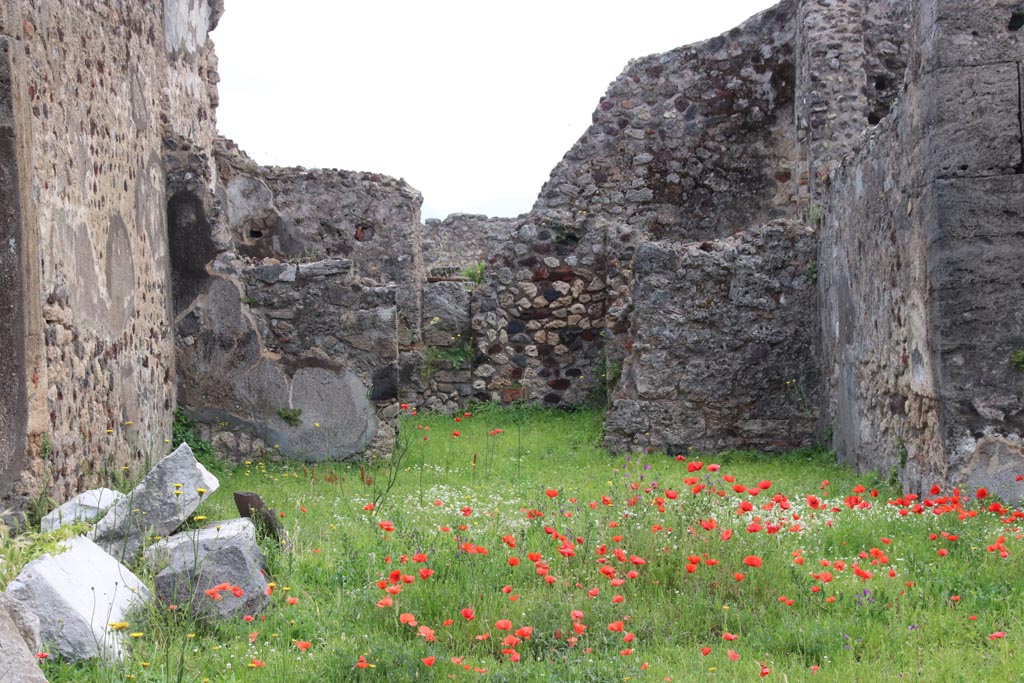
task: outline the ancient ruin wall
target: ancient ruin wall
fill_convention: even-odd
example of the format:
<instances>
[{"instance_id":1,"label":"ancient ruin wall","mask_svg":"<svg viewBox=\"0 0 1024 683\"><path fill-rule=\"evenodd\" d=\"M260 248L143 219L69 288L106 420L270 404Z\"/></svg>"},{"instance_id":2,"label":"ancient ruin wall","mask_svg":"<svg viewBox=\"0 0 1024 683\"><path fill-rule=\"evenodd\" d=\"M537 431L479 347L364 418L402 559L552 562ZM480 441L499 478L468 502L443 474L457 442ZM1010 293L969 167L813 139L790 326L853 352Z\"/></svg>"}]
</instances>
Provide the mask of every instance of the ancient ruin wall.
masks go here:
<instances>
[{"instance_id":1,"label":"ancient ruin wall","mask_svg":"<svg viewBox=\"0 0 1024 683\"><path fill-rule=\"evenodd\" d=\"M495 218L473 214L452 214L441 220L428 218L423 225L422 250L423 260L428 276L443 277L458 275L467 269L484 263L504 245L519 222L519 218Z\"/></svg>"},{"instance_id":2,"label":"ancient ruin wall","mask_svg":"<svg viewBox=\"0 0 1024 683\"><path fill-rule=\"evenodd\" d=\"M1013 475L1024 469L1022 445L1024 377L1010 366L1011 355L1024 344L1019 267L1024 251L1020 227L1024 211L1020 79L1022 54L1019 4L1011 2L960 2L933 0L914 5L911 58L906 91L892 112L833 177L824 208L820 262L824 359L831 416L840 457L862 469L897 470L910 488L948 480L987 485L1008 500L1019 500L1024 491Z\"/></svg>"},{"instance_id":3,"label":"ancient ruin wall","mask_svg":"<svg viewBox=\"0 0 1024 683\"><path fill-rule=\"evenodd\" d=\"M648 242L641 245L634 260L630 348L607 415L605 444L615 450L659 450L670 453L735 449L788 450L813 443L818 412L817 328L814 316L816 293L814 265L817 243L815 232L798 221L778 221L717 240L691 243Z\"/></svg>"},{"instance_id":4,"label":"ancient ruin wall","mask_svg":"<svg viewBox=\"0 0 1024 683\"><path fill-rule=\"evenodd\" d=\"M420 195L402 181L370 173L259 167L228 141L217 141L218 188L193 243L202 245L175 272L180 403L224 454L240 458L284 455L307 460L338 459L361 453L380 456L391 451L397 412L399 346L418 342L423 281L418 226Z\"/></svg>"},{"instance_id":5,"label":"ancient ruin wall","mask_svg":"<svg viewBox=\"0 0 1024 683\"><path fill-rule=\"evenodd\" d=\"M475 373L485 396L497 397L521 386L529 398L555 405L578 404L603 391L605 368L626 354L632 258L638 245L652 239L688 241L723 236L756 222L796 214L798 193L796 146L792 123L794 2L784 2L718 38L632 62L611 85L594 113L593 124L553 171L531 213L522 218L508 245L492 258L487 285L479 290L473 324L484 361Z\"/></svg>"},{"instance_id":6,"label":"ancient ruin wall","mask_svg":"<svg viewBox=\"0 0 1024 683\"><path fill-rule=\"evenodd\" d=\"M209 148L214 134L215 64L207 37L219 15L218 3L172 0L156 3L93 2L89 3L7 0L0 4L0 32L10 51L10 91L22 213L17 238L24 256L19 270L20 290L24 292L24 336L14 342L25 350L20 380L27 388L2 400L20 402L27 420L15 426L27 443L29 459L19 481L5 477L2 493L20 508L28 498L45 492L59 500L126 467L133 471L164 451L175 399L172 329L169 307L165 180L161 164L162 140L170 133ZM4 462L21 457L4 449Z\"/></svg>"}]
</instances>

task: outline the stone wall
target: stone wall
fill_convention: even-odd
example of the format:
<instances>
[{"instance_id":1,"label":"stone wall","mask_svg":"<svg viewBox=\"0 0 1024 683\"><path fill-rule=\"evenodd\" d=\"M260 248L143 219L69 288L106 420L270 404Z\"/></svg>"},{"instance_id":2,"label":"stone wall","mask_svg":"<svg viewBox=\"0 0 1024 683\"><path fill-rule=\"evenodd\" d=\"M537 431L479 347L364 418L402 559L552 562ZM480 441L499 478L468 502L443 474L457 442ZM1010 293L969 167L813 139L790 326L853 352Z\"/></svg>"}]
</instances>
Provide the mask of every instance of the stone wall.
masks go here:
<instances>
[{"instance_id":1,"label":"stone wall","mask_svg":"<svg viewBox=\"0 0 1024 683\"><path fill-rule=\"evenodd\" d=\"M494 218L472 214L452 214L441 220L428 218L423 224L422 253L425 266L429 275L443 277L458 275L466 269L486 262L488 258L502 247L519 222L518 218Z\"/></svg>"},{"instance_id":2,"label":"stone wall","mask_svg":"<svg viewBox=\"0 0 1024 683\"><path fill-rule=\"evenodd\" d=\"M817 242L815 232L796 221L776 221L723 239L690 243L648 242L641 245L632 264L635 276L632 294L631 341L606 419L606 445L615 450L660 450L669 454L732 449L786 450L813 444L818 411L817 331L813 314L816 302L815 263Z\"/></svg>"},{"instance_id":3,"label":"stone wall","mask_svg":"<svg viewBox=\"0 0 1024 683\"><path fill-rule=\"evenodd\" d=\"M203 219L194 222L193 253L175 271L180 404L202 426L220 452L239 458L285 455L306 460L339 459L358 454L385 455L394 443L397 412L399 347L419 343L423 274L418 232L419 194L402 182L378 174L259 167L227 140L217 141L218 187L194 203Z\"/></svg>"},{"instance_id":4,"label":"stone wall","mask_svg":"<svg viewBox=\"0 0 1024 683\"><path fill-rule=\"evenodd\" d=\"M793 108L795 2L788 1L749 20L742 27L711 40L633 61L610 86L593 115L593 124L553 171L531 213L522 217L509 243L491 258L486 286L479 289L473 323L482 360L474 375L492 399L520 386L528 397L553 405L576 405L604 392L605 367L622 360L630 339L629 321L632 262L637 247L648 240L689 241L719 237L757 222L796 214L799 191Z\"/></svg>"},{"instance_id":5,"label":"stone wall","mask_svg":"<svg viewBox=\"0 0 1024 683\"><path fill-rule=\"evenodd\" d=\"M825 201L819 266L827 408L840 458L862 469L898 471L908 486L916 489L935 481L956 481L987 486L1009 501L1021 499L1024 488L1013 475L1024 471L1024 451L1019 440L1024 424L1024 375L1009 365L1012 354L1024 345L1024 314L1019 306L1024 289L1018 273L1024 250L1024 180L1022 160L1020 73L1024 39L1012 18L1020 16L1019 3L933 0L914 5L911 56L906 91L892 111L833 176Z\"/></svg>"},{"instance_id":6,"label":"stone wall","mask_svg":"<svg viewBox=\"0 0 1024 683\"><path fill-rule=\"evenodd\" d=\"M459 215L419 225L420 194L403 182L372 173L259 167L227 141L215 141L216 62L208 36L222 11L220 0L163 0L159 3L0 0L0 284L1 346L13 350L0 360L0 376L11 388L0 399L0 507L22 507L41 493L59 500L126 469L131 474L164 449L176 401L200 421L219 449L239 457L283 453L312 460L389 452L400 400L450 412L468 400L531 401L566 407L612 396L607 439L611 448L785 448L810 442L815 426L831 425L839 457L861 468L898 471L912 488L936 481L984 482L1009 500L1024 494L1009 469L1024 469L1022 376L1008 361L1024 344L1019 271L1024 200L1022 69L1024 11L1017 0L786 0L720 37L631 62L598 103L591 126L556 167L530 212L514 219ZM487 261L480 283L457 277L456 270Z\"/></svg>"},{"instance_id":7,"label":"stone wall","mask_svg":"<svg viewBox=\"0 0 1024 683\"><path fill-rule=\"evenodd\" d=\"M0 479L0 507L21 507L40 494L62 499L117 472L142 470L150 459L161 455L170 431L175 396L172 330L169 306L165 179L160 157L164 138L174 134L209 149L214 135L215 62L207 36L221 14L220 2L177 0L149 3L4 0L0 5L0 30L9 77L3 83L9 149L2 205L21 209L12 222L19 259L10 291L20 291L24 331L13 330L8 349L17 349L13 385L26 387L4 392L0 414L15 416L12 442L5 435L0 460L8 475Z\"/></svg>"},{"instance_id":8,"label":"stone wall","mask_svg":"<svg viewBox=\"0 0 1024 683\"><path fill-rule=\"evenodd\" d=\"M842 158L859 140L863 131L878 122L887 114L903 84L908 51L907 40L909 25L907 0L850 0L846 2L824 2L808 0L798 6L796 49L799 56L796 77L796 123L805 184L805 199L818 215L829 172L837 168Z\"/></svg>"}]
</instances>

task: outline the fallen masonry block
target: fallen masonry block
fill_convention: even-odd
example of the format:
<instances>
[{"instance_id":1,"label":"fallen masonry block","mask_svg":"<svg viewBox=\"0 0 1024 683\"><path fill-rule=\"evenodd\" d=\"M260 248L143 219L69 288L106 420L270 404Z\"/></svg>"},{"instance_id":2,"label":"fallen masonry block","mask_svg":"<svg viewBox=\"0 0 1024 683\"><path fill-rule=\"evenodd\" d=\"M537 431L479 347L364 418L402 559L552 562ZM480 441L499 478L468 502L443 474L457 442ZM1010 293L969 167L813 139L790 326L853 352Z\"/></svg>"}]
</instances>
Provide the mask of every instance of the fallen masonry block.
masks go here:
<instances>
[{"instance_id":1,"label":"fallen masonry block","mask_svg":"<svg viewBox=\"0 0 1024 683\"><path fill-rule=\"evenodd\" d=\"M40 522L41 531L48 532L77 521L94 521L101 517L112 506L126 496L122 493L108 488L100 488L86 491L73 498L43 517Z\"/></svg>"},{"instance_id":2,"label":"fallen masonry block","mask_svg":"<svg viewBox=\"0 0 1024 683\"><path fill-rule=\"evenodd\" d=\"M233 492L234 500L240 515L252 520L260 533L271 536L280 544L286 544L287 540L285 531L281 524L275 511L267 506L259 494L252 492Z\"/></svg>"},{"instance_id":3,"label":"fallen masonry block","mask_svg":"<svg viewBox=\"0 0 1024 683\"><path fill-rule=\"evenodd\" d=\"M150 569L156 573L155 588L157 598L168 604L189 605L194 613L207 618L228 618L259 612L266 605L268 583L263 571L264 561L256 541L256 528L248 518L216 522L204 528L178 533L153 545L144 552L144 560Z\"/></svg>"},{"instance_id":4,"label":"fallen masonry block","mask_svg":"<svg viewBox=\"0 0 1024 683\"><path fill-rule=\"evenodd\" d=\"M46 683L46 678L39 666L37 658L24 640L16 624L5 608L4 604L0 603L0 681L10 681L20 683Z\"/></svg>"},{"instance_id":5,"label":"fallen masonry block","mask_svg":"<svg viewBox=\"0 0 1024 683\"><path fill-rule=\"evenodd\" d=\"M42 641L69 662L98 657L117 662L123 658L121 631L127 627L126 616L131 608L149 599L150 592L137 576L84 535L65 542L69 549L56 555L46 554L27 564L19 575L7 587L6 594L20 603L28 611L39 617Z\"/></svg>"},{"instance_id":6,"label":"fallen masonry block","mask_svg":"<svg viewBox=\"0 0 1024 683\"><path fill-rule=\"evenodd\" d=\"M129 562L136 558L145 540L152 535L165 536L173 532L192 514L199 504L219 487L219 481L196 460L188 444L183 442L176 450L159 461L146 476L126 497L110 508L90 533L90 538L119 560Z\"/></svg>"}]
</instances>

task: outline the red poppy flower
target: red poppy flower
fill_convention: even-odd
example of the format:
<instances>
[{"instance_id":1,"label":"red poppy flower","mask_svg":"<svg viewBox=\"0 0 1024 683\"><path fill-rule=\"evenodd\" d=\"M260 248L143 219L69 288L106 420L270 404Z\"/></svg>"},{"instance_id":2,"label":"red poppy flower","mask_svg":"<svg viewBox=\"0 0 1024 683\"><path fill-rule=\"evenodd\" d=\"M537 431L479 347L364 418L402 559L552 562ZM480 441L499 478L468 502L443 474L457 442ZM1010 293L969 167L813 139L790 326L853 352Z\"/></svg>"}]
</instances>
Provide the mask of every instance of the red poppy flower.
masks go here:
<instances>
[{"instance_id":1,"label":"red poppy flower","mask_svg":"<svg viewBox=\"0 0 1024 683\"><path fill-rule=\"evenodd\" d=\"M506 631L512 629L512 624L511 620L505 619L500 619L495 622L495 628L499 630L504 630Z\"/></svg>"},{"instance_id":2,"label":"red poppy flower","mask_svg":"<svg viewBox=\"0 0 1024 683\"><path fill-rule=\"evenodd\" d=\"M526 639L530 639L532 635L533 631L533 626L523 626L515 631L515 635L521 638Z\"/></svg>"},{"instance_id":3,"label":"red poppy flower","mask_svg":"<svg viewBox=\"0 0 1024 683\"><path fill-rule=\"evenodd\" d=\"M461 613L462 617L468 621L471 621L475 619L475 611L471 608L462 608Z\"/></svg>"},{"instance_id":4,"label":"red poppy flower","mask_svg":"<svg viewBox=\"0 0 1024 683\"><path fill-rule=\"evenodd\" d=\"M310 641L294 641L294 645L299 649L304 652L310 648L312 644Z\"/></svg>"},{"instance_id":5,"label":"red poppy flower","mask_svg":"<svg viewBox=\"0 0 1024 683\"><path fill-rule=\"evenodd\" d=\"M762 559L758 556L754 555L750 555L743 558L743 563L748 566L757 568L762 566Z\"/></svg>"},{"instance_id":6,"label":"red poppy flower","mask_svg":"<svg viewBox=\"0 0 1024 683\"><path fill-rule=\"evenodd\" d=\"M436 660L434 656L430 656L421 659L424 665L429 667L433 666Z\"/></svg>"},{"instance_id":7,"label":"red poppy flower","mask_svg":"<svg viewBox=\"0 0 1024 683\"><path fill-rule=\"evenodd\" d=\"M550 498L554 498L558 496L558 491L550 488L545 491L545 494Z\"/></svg>"}]
</instances>

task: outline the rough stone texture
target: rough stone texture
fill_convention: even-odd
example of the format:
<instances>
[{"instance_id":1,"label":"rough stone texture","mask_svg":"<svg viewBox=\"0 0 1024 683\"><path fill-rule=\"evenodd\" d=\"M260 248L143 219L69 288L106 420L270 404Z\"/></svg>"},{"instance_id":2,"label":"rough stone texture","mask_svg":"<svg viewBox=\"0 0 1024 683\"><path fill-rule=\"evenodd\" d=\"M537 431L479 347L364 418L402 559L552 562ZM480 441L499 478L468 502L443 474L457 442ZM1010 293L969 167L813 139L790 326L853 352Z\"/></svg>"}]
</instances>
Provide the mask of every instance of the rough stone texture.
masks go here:
<instances>
[{"instance_id":1,"label":"rough stone texture","mask_svg":"<svg viewBox=\"0 0 1024 683\"><path fill-rule=\"evenodd\" d=\"M13 262L4 241L3 292L22 292L21 314L3 303L5 358L4 392L0 399L0 418L14 423L3 425L3 489L12 489L0 507L23 507L42 492L60 502L128 467L130 476L141 472L164 451L164 439L170 434L175 397L172 323L169 305L167 199L161 155L164 137L179 136L206 150L212 146L216 97L215 60L207 34L219 15L219 2L183 0L143 3L102 0L86 3L4 0L0 5L4 63L11 66L0 100L9 104L4 141L3 230L10 230L12 213L20 207ZM14 163L20 171L16 178L9 173ZM177 47L167 51L172 34Z\"/></svg>"},{"instance_id":2,"label":"rough stone texture","mask_svg":"<svg viewBox=\"0 0 1024 683\"><path fill-rule=\"evenodd\" d=\"M194 612L208 617L227 618L256 613L262 610L267 601L266 590L268 583L263 571L263 558L256 541L255 527L249 519L236 519L210 523L206 528L178 533L151 546L144 554L145 562L151 571L156 572L155 591L158 598L168 604L189 605ZM206 591L225 582L242 590L242 596L235 595L232 590L218 591L220 599L213 599Z\"/></svg>"},{"instance_id":3,"label":"rough stone texture","mask_svg":"<svg viewBox=\"0 0 1024 683\"><path fill-rule=\"evenodd\" d=\"M954 478L955 482L963 486L967 492L974 493L980 488L986 488L989 493L997 496L1012 505L1019 505L1024 498L1024 483L1016 478L1024 471L1024 448L1019 437L1011 439L992 436L986 436L976 441L971 458Z\"/></svg>"},{"instance_id":4,"label":"rough stone texture","mask_svg":"<svg viewBox=\"0 0 1024 683\"><path fill-rule=\"evenodd\" d=\"M26 379L26 325L25 314L28 285L23 253L26 247L22 236L23 231L20 190L20 175L25 169L19 169L16 131L18 126L15 115L12 88L11 40L0 35L0 201L0 245L6 245L0 251L0 318L6 323L0 327L0 345L5 351L0 357L0 386L4 387L4 395L0 402L0 505L9 507L14 489L26 464L26 439L29 401Z\"/></svg>"},{"instance_id":5,"label":"rough stone texture","mask_svg":"<svg viewBox=\"0 0 1024 683\"><path fill-rule=\"evenodd\" d=\"M423 291L423 343L433 346L452 346L468 338L470 331L470 295L473 285L460 281L441 281L425 283Z\"/></svg>"},{"instance_id":6,"label":"rough stone texture","mask_svg":"<svg viewBox=\"0 0 1024 683\"><path fill-rule=\"evenodd\" d=\"M761 221L796 214L799 191L799 166L794 126L794 72L795 2L783 2L726 34L707 41L631 62L600 101L588 130L553 171L530 214L520 217L510 242L491 258L486 283L474 297L474 334L485 363L493 369L478 397L499 400L508 390L522 387L528 398L552 405L576 405L604 392L604 367L622 361L630 342L629 316L633 258L638 246L648 240L687 241L717 238Z\"/></svg>"},{"instance_id":7,"label":"rough stone texture","mask_svg":"<svg viewBox=\"0 0 1024 683\"><path fill-rule=\"evenodd\" d=\"M631 317L632 342L607 415L606 444L614 450L658 449L670 453L746 448L785 450L812 444L818 405L814 318L816 291L813 274L817 235L797 222L777 222L719 240L677 245L664 242L642 243L633 262L634 276Z\"/></svg>"},{"instance_id":8,"label":"rough stone texture","mask_svg":"<svg viewBox=\"0 0 1024 683\"><path fill-rule=\"evenodd\" d=\"M824 203L819 260L826 418L832 422L839 457L863 469L899 472L908 488L919 490L935 482L982 483L1014 500L1020 494L1009 481L1010 471L1024 472L1018 445L1024 425L1024 377L1010 366L1009 357L1024 344L1024 318L1019 305L1024 288L1016 274L1024 254L1022 157L1019 36L1009 29L1014 3L937 1L915 4L911 10L910 56L905 92L891 112L833 175Z\"/></svg>"},{"instance_id":9,"label":"rough stone texture","mask_svg":"<svg viewBox=\"0 0 1024 683\"><path fill-rule=\"evenodd\" d=\"M4 603L0 600L0 680L21 683L46 683L46 678L40 668L35 655L39 650L31 650L23 638L21 632L8 612Z\"/></svg>"},{"instance_id":10,"label":"rough stone texture","mask_svg":"<svg viewBox=\"0 0 1024 683\"><path fill-rule=\"evenodd\" d=\"M260 237L254 237L251 226L247 231L254 243L242 252L249 255L313 261L328 258L343 258L352 261L352 276L383 284L396 284L400 342L408 345L417 339L420 319L419 287L423 274L420 240L419 212L423 197L403 181L377 174L332 170L309 170L298 168L266 168L261 170L260 178L270 190L280 219L273 228L262 232ZM246 233L245 226L232 227L239 232Z\"/></svg>"},{"instance_id":11,"label":"rough stone texture","mask_svg":"<svg viewBox=\"0 0 1024 683\"><path fill-rule=\"evenodd\" d=\"M176 294L180 404L200 421L217 450L238 458L281 455L312 461L389 453L394 440L397 413L399 346L419 342L423 272L417 228L420 196L403 182L375 174L260 168L226 139L217 144L218 188L200 200L197 243L207 245L182 260L175 284ZM285 419L287 411L302 411L291 423Z\"/></svg>"},{"instance_id":12,"label":"rough stone texture","mask_svg":"<svg viewBox=\"0 0 1024 683\"><path fill-rule=\"evenodd\" d=\"M44 644L41 635L41 624L38 616L28 610L23 604L5 592L0 594L0 609L5 610L9 618L13 621L29 651L35 653L43 651Z\"/></svg>"},{"instance_id":13,"label":"rough stone texture","mask_svg":"<svg viewBox=\"0 0 1024 683\"><path fill-rule=\"evenodd\" d=\"M115 504L90 532L88 536L114 557L130 562L135 558L145 542L152 536L164 536L174 531L189 517L199 504L217 490L219 483L195 458L188 444L183 442L176 450L159 461L138 485L125 497Z\"/></svg>"},{"instance_id":14,"label":"rough stone texture","mask_svg":"<svg viewBox=\"0 0 1024 683\"><path fill-rule=\"evenodd\" d=\"M128 569L87 538L80 536L68 542L66 551L56 555L47 554L27 564L17 578L7 585L6 593L40 618L43 642L57 654L70 661L99 657L115 661L123 658L122 635L109 627L109 623L124 621L130 609L149 598L149 592L144 583Z\"/></svg>"},{"instance_id":15,"label":"rough stone texture","mask_svg":"<svg viewBox=\"0 0 1024 683\"><path fill-rule=\"evenodd\" d=\"M52 531L72 522L81 521L93 522L100 517L112 506L125 497L123 493L105 488L87 490L63 504L43 517L40 521L40 529L44 532Z\"/></svg>"},{"instance_id":16,"label":"rough stone texture","mask_svg":"<svg viewBox=\"0 0 1024 683\"><path fill-rule=\"evenodd\" d=\"M451 214L442 220L430 219L425 221L422 230L422 256L425 268L430 275L445 276L457 275L466 268L487 261L490 256L502 247L516 226L517 218L491 218L483 215L467 214Z\"/></svg>"}]
</instances>

